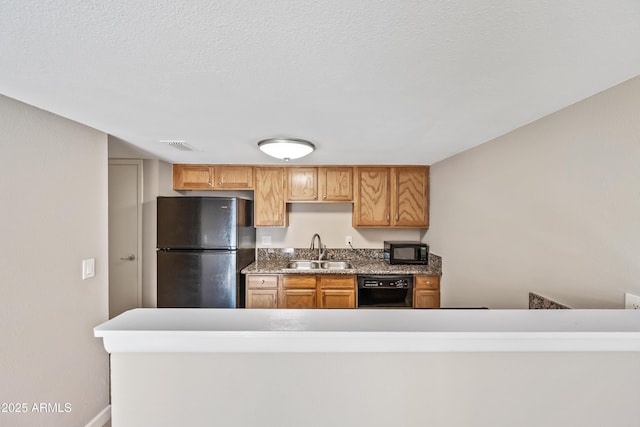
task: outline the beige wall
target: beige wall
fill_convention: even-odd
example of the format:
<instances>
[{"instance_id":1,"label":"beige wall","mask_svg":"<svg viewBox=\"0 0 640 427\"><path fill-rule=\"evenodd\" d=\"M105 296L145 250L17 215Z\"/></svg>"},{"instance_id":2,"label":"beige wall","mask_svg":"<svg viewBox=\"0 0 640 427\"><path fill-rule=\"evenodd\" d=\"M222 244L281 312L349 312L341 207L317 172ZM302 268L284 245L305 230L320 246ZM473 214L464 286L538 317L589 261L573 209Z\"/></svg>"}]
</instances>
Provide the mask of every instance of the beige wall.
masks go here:
<instances>
[{"instance_id":1,"label":"beige wall","mask_svg":"<svg viewBox=\"0 0 640 427\"><path fill-rule=\"evenodd\" d=\"M200 353L116 353L112 355L113 377L113 422L120 427L189 425L198 426L223 425L228 427L271 426L291 426L320 427L330 426L377 427L399 426L496 427L599 427L603 426L636 427L640 411L637 402L637 386L640 370L638 353L594 353L308 353L288 354L280 353L222 354Z\"/></svg>"},{"instance_id":2,"label":"beige wall","mask_svg":"<svg viewBox=\"0 0 640 427\"><path fill-rule=\"evenodd\" d=\"M486 306L502 308L526 308L528 291L535 291L576 308L622 308L625 292L640 293L640 76L631 80L487 143L432 165L431 170L431 227L425 238L434 252L443 256L442 302L444 306Z\"/></svg>"},{"instance_id":3,"label":"beige wall","mask_svg":"<svg viewBox=\"0 0 640 427\"><path fill-rule=\"evenodd\" d=\"M109 404L108 358L101 341L93 337L93 328L108 318L107 159L107 137L103 133L0 95L0 199L2 203L0 220L0 402L28 403L27 414L0 413L0 425L21 426L45 425L50 426L84 425ZM69 404L69 413L32 413L34 403ZM81 281L81 261L87 258L96 258L96 277Z\"/></svg>"}]
</instances>

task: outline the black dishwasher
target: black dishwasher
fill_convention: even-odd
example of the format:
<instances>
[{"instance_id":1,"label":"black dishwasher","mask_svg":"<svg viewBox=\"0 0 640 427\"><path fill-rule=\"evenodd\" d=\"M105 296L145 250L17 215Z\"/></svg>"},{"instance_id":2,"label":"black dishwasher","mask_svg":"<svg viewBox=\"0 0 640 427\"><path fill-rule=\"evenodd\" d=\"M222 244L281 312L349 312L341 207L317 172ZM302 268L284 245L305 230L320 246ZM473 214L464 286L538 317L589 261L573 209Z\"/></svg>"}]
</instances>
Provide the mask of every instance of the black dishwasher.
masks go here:
<instances>
[{"instance_id":1,"label":"black dishwasher","mask_svg":"<svg viewBox=\"0 0 640 427\"><path fill-rule=\"evenodd\" d=\"M358 308L413 308L413 275L357 275L358 289Z\"/></svg>"}]
</instances>

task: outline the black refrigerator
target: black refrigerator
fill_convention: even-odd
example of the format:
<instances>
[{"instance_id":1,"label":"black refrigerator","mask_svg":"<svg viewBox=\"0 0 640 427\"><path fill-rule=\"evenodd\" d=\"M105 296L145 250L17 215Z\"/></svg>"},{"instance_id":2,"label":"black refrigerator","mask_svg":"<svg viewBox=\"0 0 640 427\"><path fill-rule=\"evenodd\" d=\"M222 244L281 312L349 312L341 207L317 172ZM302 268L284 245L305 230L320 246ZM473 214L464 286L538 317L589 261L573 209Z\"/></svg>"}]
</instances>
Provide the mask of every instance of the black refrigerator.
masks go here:
<instances>
[{"instance_id":1,"label":"black refrigerator","mask_svg":"<svg viewBox=\"0 0 640 427\"><path fill-rule=\"evenodd\" d=\"M244 276L240 274L240 270L254 261L256 233L253 223L253 202L242 198L202 197L157 197L157 307L162 308L179 308L183 307L196 308L245 308Z\"/></svg>"}]
</instances>

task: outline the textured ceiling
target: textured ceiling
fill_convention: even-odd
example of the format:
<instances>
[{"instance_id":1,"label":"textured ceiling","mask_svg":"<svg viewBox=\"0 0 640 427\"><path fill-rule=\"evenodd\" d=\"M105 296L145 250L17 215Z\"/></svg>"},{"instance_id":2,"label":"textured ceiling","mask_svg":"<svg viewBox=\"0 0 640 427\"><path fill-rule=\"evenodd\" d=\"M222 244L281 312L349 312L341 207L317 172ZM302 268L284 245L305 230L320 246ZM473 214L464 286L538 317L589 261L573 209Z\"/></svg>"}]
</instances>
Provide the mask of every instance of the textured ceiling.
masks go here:
<instances>
[{"instance_id":1,"label":"textured ceiling","mask_svg":"<svg viewBox=\"0 0 640 427\"><path fill-rule=\"evenodd\" d=\"M294 0L160 1L0 0L0 93L104 131L168 161L194 163L280 163L257 150L258 140L274 136L291 136L314 140L319 150L295 164L430 164L493 138L640 74L640 1L636 0L487 0ZM170 139L184 140L199 151L181 152L158 141Z\"/></svg>"}]
</instances>

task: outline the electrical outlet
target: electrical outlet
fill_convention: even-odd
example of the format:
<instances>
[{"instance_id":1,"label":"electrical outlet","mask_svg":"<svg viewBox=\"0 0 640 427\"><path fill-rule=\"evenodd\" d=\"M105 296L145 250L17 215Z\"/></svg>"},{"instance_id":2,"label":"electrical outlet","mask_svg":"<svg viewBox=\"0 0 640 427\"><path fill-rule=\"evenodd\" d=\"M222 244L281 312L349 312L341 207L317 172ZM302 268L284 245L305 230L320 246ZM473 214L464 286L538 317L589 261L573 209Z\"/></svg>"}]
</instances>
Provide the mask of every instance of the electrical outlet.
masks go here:
<instances>
[{"instance_id":1,"label":"electrical outlet","mask_svg":"<svg viewBox=\"0 0 640 427\"><path fill-rule=\"evenodd\" d=\"M345 246L346 245L348 247L352 247L352 236L346 236Z\"/></svg>"},{"instance_id":2,"label":"electrical outlet","mask_svg":"<svg viewBox=\"0 0 640 427\"><path fill-rule=\"evenodd\" d=\"M272 243L271 236L262 236L262 237L261 241L263 246L271 245Z\"/></svg>"},{"instance_id":3,"label":"electrical outlet","mask_svg":"<svg viewBox=\"0 0 640 427\"><path fill-rule=\"evenodd\" d=\"M625 309L640 309L640 296L637 296L629 293L625 293Z\"/></svg>"}]
</instances>

